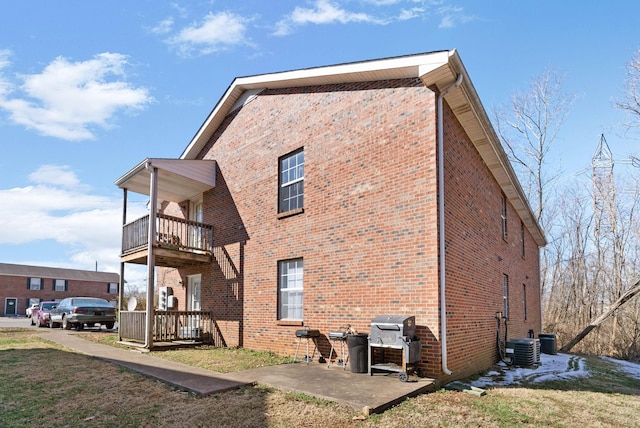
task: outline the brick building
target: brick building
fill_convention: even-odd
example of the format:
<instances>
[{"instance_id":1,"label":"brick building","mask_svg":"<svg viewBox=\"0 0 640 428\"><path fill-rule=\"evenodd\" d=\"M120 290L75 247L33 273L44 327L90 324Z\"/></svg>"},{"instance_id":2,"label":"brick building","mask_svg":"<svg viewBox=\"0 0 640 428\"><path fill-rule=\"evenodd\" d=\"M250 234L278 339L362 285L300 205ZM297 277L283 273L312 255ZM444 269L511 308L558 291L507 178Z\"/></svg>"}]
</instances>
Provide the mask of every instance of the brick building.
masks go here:
<instances>
[{"instance_id":1,"label":"brick building","mask_svg":"<svg viewBox=\"0 0 640 428\"><path fill-rule=\"evenodd\" d=\"M159 220L136 223L154 230L140 234L124 231L122 263L149 264L149 294L153 289L153 269L156 265L158 285L172 287L179 309L211 310L225 344L292 355L296 346L295 330L306 327L320 330L323 336L348 324L366 333L373 318L382 314L415 315L422 346L421 366L426 374L443 380L463 377L489 367L498 357L496 342L497 316L507 316L509 339L540 333L539 248L547 243L457 52L452 50L239 78L234 80L178 159L146 159L115 182L126 191L151 195L150 216ZM321 352L328 354L329 343L321 339ZM150 244L144 236L156 236Z\"/></svg>"},{"instance_id":2,"label":"brick building","mask_svg":"<svg viewBox=\"0 0 640 428\"><path fill-rule=\"evenodd\" d=\"M59 301L67 297L80 296L100 297L110 301L117 300L120 278L119 274L115 273L35 266L0 263L0 301L2 305L0 315L4 316L25 315L25 310L33 303L37 303L41 301Z\"/></svg>"}]
</instances>

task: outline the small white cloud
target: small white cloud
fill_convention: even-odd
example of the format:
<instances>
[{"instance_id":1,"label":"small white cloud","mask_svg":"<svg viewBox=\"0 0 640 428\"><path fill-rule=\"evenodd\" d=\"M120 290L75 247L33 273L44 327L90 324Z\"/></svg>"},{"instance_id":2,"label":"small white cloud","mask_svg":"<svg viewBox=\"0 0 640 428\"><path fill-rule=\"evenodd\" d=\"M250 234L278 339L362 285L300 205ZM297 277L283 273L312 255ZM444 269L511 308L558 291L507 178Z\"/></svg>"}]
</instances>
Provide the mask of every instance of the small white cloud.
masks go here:
<instances>
[{"instance_id":1,"label":"small white cloud","mask_svg":"<svg viewBox=\"0 0 640 428\"><path fill-rule=\"evenodd\" d=\"M439 28L446 29L455 28L459 24L463 24L474 20L475 17L465 14L464 10L462 7L450 5L440 7L437 11L437 15L441 17Z\"/></svg>"},{"instance_id":2,"label":"small white cloud","mask_svg":"<svg viewBox=\"0 0 640 428\"><path fill-rule=\"evenodd\" d=\"M401 2L404 0L364 0L365 3L368 3L377 6L387 6L396 4Z\"/></svg>"},{"instance_id":3,"label":"small white cloud","mask_svg":"<svg viewBox=\"0 0 640 428\"><path fill-rule=\"evenodd\" d=\"M42 165L35 171L28 176L29 180L37 184L53 185L71 188L76 188L80 186L80 182L75 173L71 171L69 166L49 165Z\"/></svg>"},{"instance_id":4,"label":"small white cloud","mask_svg":"<svg viewBox=\"0 0 640 428\"><path fill-rule=\"evenodd\" d=\"M12 50L6 49L0 49L0 70L10 65L11 62L10 59L13 54Z\"/></svg>"},{"instance_id":5,"label":"small white cloud","mask_svg":"<svg viewBox=\"0 0 640 428\"><path fill-rule=\"evenodd\" d=\"M133 87L125 81L116 79L125 77L124 69L127 64L127 56L115 53L100 53L90 60L79 62L70 62L62 57L55 58L40 74L20 75L22 85L13 85L0 76L0 108L6 110L13 122L35 130L44 135L69 140L81 140L95 138L91 129L94 126L108 127L110 121L119 110L140 109L153 100L146 89ZM22 92L19 96L11 97L12 92Z\"/></svg>"},{"instance_id":6,"label":"small white cloud","mask_svg":"<svg viewBox=\"0 0 640 428\"><path fill-rule=\"evenodd\" d=\"M119 261L122 221L122 202L120 198L92 193L89 186L81 182L75 173L67 166L43 165L29 175L29 179L34 185L0 190L0 198L12 209L0 211L0 245L12 245L34 243L49 240L57 242L70 258L87 261L100 260L102 264L118 267ZM148 213L143 203L128 203L128 213L133 219ZM53 175L57 172L61 174L58 178Z\"/></svg>"},{"instance_id":7,"label":"small white cloud","mask_svg":"<svg viewBox=\"0 0 640 428\"><path fill-rule=\"evenodd\" d=\"M383 21L365 13L361 13L351 12L341 8L337 4L327 0L316 0L313 8L296 7L292 13L277 23L274 35L283 36L291 33L295 27L311 24L319 25L337 23L345 24L353 22L383 23Z\"/></svg>"},{"instance_id":8,"label":"small white cloud","mask_svg":"<svg viewBox=\"0 0 640 428\"><path fill-rule=\"evenodd\" d=\"M158 35L162 35L170 33L173 30L174 20L171 16L159 22L153 27L148 30L153 34Z\"/></svg>"},{"instance_id":9,"label":"small white cloud","mask_svg":"<svg viewBox=\"0 0 640 428\"><path fill-rule=\"evenodd\" d=\"M406 9L402 9L400 13L398 14L397 19L400 21L404 21L416 18L425 15L427 9L419 7L414 7L416 8Z\"/></svg>"},{"instance_id":10,"label":"small white cloud","mask_svg":"<svg viewBox=\"0 0 640 428\"><path fill-rule=\"evenodd\" d=\"M210 13L200 22L194 24L183 29L176 35L166 40L167 43L177 49L181 55L188 56L195 54L200 55L205 55L221 51L233 46L248 44L247 33L247 24L251 19L229 12L221 12L216 14Z\"/></svg>"}]
</instances>

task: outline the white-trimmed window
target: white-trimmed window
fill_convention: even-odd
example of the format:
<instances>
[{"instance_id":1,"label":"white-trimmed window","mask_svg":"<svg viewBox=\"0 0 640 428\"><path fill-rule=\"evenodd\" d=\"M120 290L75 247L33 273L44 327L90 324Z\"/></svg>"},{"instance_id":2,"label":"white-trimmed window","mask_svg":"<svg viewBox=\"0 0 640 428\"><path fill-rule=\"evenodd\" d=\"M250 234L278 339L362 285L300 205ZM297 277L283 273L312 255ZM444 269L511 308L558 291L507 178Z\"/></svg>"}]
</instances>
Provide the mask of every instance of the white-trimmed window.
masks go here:
<instances>
[{"instance_id":1,"label":"white-trimmed window","mask_svg":"<svg viewBox=\"0 0 640 428\"><path fill-rule=\"evenodd\" d=\"M282 320L303 320L303 258L289 260L279 261L279 283L278 287L279 297L279 311L278 318Z\"/></svg>"},{"instance_id":2,"label":"white-trimmed window","mask_svg":"<svg viewBox=\"0 0 640 428\"><path fill-rule=\"evenodd\" d=\"M108 284L108 288L107 290L108 294L118 294L118 283L110 283Z\"/></svg>"},{"instance_id":3,"label":"white-trimmed window","mask_svg":"<svg viewBox=\"0 0 640 428\"><path fill-rule=\"evenodd\" d=\"M61 291L63 292L67 290L67 281L62 279L54 279L53 282L53 290L56 291Z\"/></svg>"},{"instance_id":4,"label":"white-trimmed window","mask_svg":"<svg viewBox=\"0 0 640 428\"><path fill-rule=\"evenodd\" d=\"M521 254L522 258L525 258L526 253L525 252L525 229L524 224L521 220L520 226L521 244Z\"/></svg>"},{"instance_id":5,"label":"white-trimmed window","mask_svg":"<svg viewBox=\"0 0 640 428\"><path fill-rule=\"evenodd\" d=\"M504 305L503 311L504 317L507 318L509 317L509 279L508 275L504 274L503 275L503 307Z\"/></svg>"},{"instance_id":6,"label":"white-trimmed window","mask_svg":"<svg viewBox=\"0 0 640 428\"><path fill-rule=\"evenodd\" d=\"M506 197L503 193L501 196L501 220L502 238L505 239L507 238L507 201Z\"/></svg>"},{"instance_id":7,"label":"white-trimmed window","mask_svg":"<svg viewBox=\"0 0 640 428\"><path fill-rule=\"evenodd\" d=\"M279 195L278 212L281 213L303 208L304 204L304 150L300 149L279 159Z\"/></svg>"},{"instance_id":8,"label":"white-trimmed window","mask_svg":"<svg viewBox=\"0 0 640 428\"><path fill-rule=\"evenodd\" d=\"M526 322L527 318L527 289L526 284L523 284L522 286L523 300L523 309L524 319Z\"/></svg>"},{"instance_id":9,"label":"white-trimmed window","mask_svg":"<svg viewBox=\"0 0 640 428\"><path fill-rule=\"evenodd\" d=\"M42 279L40 278L30 278L28 279L27 288L30 290L42 290Z\"/></svg>"}]
</instances>

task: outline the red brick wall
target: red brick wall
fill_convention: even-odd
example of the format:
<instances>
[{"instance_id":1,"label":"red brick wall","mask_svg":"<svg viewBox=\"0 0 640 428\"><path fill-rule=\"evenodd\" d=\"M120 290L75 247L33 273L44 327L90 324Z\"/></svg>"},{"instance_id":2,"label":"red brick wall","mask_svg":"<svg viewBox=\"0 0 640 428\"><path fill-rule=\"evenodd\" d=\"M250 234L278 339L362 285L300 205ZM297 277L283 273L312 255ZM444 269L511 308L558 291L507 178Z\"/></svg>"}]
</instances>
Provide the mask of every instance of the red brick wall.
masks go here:
<instances>
[{"instance_id":1,"label":"red brick wall","mask_svg":"<svg viewBox=\"0 0 640 428\"><path fill-rule=\"evenodd\" d=\"M204 196L204 221L214 225L215 259L213 265L179 270L185 285L187 275L202 273L202 309L213 310L228 344L292 355L296 348L295 330L302 325L277 321L278 260L304 258L304 326L320 330L323 335L348 324L363 332L369 332L371 319L382 314L415 315L423 348L423 366L428 375L440 377L437 211L436 124L435 94L415 79L334 86L265 91L240 110L230 115L198 157L216 160L219 166L216 187ZM456 122L447 127L447 142L446 167L448 267L449 365L455 375L486 367L495 361L495 313L502 305L502 265L517 263L504 272L513 275L513 285L518 282L521 262L509 255L516 243L502 241L499 226L500 190ZM278 158L302 147L305 154L304 213L278 219ZM326 338L320 341L321 351L327 356L330 346ZM531 316L538 311L533 295L529 303ZM538 253L532 245L526 264ZM517 217L510 206L510 220ZM500 254L506 261L497 262Z\"/></svg>"},{"instance_id":2,"label":"red brick wall","mask_svg":"<svg viewBox=\"0 0 640 428\"><path fill-rule=\"evenodd\" d=\"M229 330L225 332L245 347L293 354L296 344L295 331L301 325L285 325L277 320L277 260L300 257L304 259L305 308L304 325L321 330L323 334L349 324L361 331L368 331L371 318L381 314L410 314L418 317L422 338L431 337L437 317L437 225L428 218L435 213L435 118L433 93L417 80L398 81L272 91L267 91L228 118L201 156L218 161L219 171L216 187L204 198L204 221L213 223L216 244L216 261L210 268L181 270L181 277L198 272L203 274L203 307L213 310ZM278 157L302 147L305 151L305 195L304 214L277 219ZM322 352L328 353L329 343L322 341Z\"/></svg>"},{"instance_id":3,"label":"red brick wall","mask_svg":"<svg viewBox=\"0 0 640 428\"><path fill-rule=\"evenodd\" d=\"M471 144L459 123L447 107L445 117L445 192L446 276L448 365L457 379L487 368L498 359L496 341L497 321L496 312L503 312L503 275L509 275L509 317L507 324L509 338L528 337L529 330L534 329L536 336L540 331L540 309L538 249L531 235L525 230L525 257L522 256L520 219L511 204L507 204L507 237L503 240L501 224L501 190L478 153ZM527 319L524 321L523 296L523 283L527 292ZM501 323L501 331L504 338L504 323Z\"/></svg>"},{"instance_id":4,"label":"red brick wall","mask_svg":"<svg viewBox=\"0 0 640 428\"><path fill-rule=\"evenodd\" d=\"M5 315L5 304L7 298L18 298L17 309L18 314L23 315L30 299L40 299L40 301L46 301L61 300L67 297L78 296L86 296L103 298L110 301L117 301L118 294L108 294L108 282L92 282L76 280L67 280L67 291L53 291L53 278L41 278L42 290L31 290L27 289L27 284L28 278L19 276L0 276L0 314ZM65 279L63 278L54 278L57 279Z\"/></svg>"}]
</instances>

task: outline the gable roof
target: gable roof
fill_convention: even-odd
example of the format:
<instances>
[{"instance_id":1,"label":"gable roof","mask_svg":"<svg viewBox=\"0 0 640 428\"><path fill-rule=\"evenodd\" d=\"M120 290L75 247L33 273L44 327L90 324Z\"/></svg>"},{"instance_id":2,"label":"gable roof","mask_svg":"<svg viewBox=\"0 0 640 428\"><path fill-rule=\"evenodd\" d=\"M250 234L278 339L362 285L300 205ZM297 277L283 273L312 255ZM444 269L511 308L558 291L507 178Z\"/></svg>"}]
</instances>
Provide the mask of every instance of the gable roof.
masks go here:
<instances>
[{"instance_id":1,"label":"gable roof","mask_svg":"<svg viewBox=\"0 0 640 428\"><path fill-rule=\"evenodd\" d=\"M11 276L41 278L60 279L84 281L110 283L119 283L120 279L119 274L115 273L93 271L48 267L0 263L0 276Z\"/></svg>"},{"instance_id":2,"label":"gable roof","mask_svg":"<svg viewBox=\"0 0 640 428\"><path fill-rule=\"evenodd\" d=\"M262 90L283 88L385 80L408 78L420 78L425 86L434 86L439 90L446 88L462 75L462 83L447 92L445 99L505 194L534 238L539 247L547 244L544 233L537 222L521 186L465 68L456 50L450 50L327 66L236 78L227 89L182 154L180 159L195 159L229 113L249 101Z\"/></svg>"}]
</instances>

